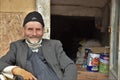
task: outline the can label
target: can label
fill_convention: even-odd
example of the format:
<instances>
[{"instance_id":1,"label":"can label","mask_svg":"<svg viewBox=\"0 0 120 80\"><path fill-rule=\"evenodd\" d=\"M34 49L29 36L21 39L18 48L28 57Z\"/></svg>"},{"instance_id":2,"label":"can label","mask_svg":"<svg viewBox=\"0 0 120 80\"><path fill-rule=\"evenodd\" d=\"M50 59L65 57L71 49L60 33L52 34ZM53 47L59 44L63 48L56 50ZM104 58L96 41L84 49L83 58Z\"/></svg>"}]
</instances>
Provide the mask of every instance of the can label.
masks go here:
<instances>
[{"instance_id":1,"label":"can label","mask_svg":"<svg viewBox=\"0 0 120 80\"><path fill-rule=\"evenodd\" d=\"M100 57L100 63L99 68L99 72L106 73L110 72L109 71L109 54L101 54Z\"/></svg>"},{"instance_id":2,"label":"can label","mask_svg":"<svg viewBox=\"0 0 120 80\"><path fill-rule=\"evenodd\" d=\"M89 53L87 63L87 70L90 71L94 72L98 72L99 68L99 60L100 54Z\"/></svg>"}]
</instances>

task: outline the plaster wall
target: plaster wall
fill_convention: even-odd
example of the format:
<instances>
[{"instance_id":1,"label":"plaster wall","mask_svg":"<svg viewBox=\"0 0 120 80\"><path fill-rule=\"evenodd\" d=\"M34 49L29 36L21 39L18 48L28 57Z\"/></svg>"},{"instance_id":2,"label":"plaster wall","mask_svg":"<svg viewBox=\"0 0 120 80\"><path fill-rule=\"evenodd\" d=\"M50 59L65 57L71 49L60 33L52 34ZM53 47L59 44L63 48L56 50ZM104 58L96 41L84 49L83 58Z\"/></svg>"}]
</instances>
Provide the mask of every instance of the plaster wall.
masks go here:
<instances>
[{"instance_id":1,"label":"plaster wall","mask_svg":"<svg viewBox=\"0 0 120 80\"><path fill-rule=\"evenodd\" d=\"M0 0L0 57L4 55L9 49L9 44L13 41L23 38L22 29L22 23L24 18L27 12L28 13L30 11L36 10L35 9L35 0Z\"/></svg>"}]
</instances>

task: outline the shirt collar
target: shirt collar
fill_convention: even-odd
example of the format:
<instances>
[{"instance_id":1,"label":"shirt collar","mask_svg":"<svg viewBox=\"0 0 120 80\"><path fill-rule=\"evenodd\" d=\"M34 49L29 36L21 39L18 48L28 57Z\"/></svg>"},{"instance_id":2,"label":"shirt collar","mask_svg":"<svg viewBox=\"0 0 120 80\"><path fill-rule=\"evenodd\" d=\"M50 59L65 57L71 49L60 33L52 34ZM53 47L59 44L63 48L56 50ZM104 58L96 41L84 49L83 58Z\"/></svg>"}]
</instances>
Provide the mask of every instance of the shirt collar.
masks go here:
<instances>
[{"instance_id":1,"label":"shirt collar","mask_svg":"<svg viewBox=\"0 0 120 80\"><path fill-rule=\"evenodd\" d=\"M30 43L25 39L25 41L32 50L34 52L38 52L39 47L43 46L41 45L42 43L42 39L38 42L36 46L31 46L33 45L35 45Z\"/></svg>"}]
</instances>

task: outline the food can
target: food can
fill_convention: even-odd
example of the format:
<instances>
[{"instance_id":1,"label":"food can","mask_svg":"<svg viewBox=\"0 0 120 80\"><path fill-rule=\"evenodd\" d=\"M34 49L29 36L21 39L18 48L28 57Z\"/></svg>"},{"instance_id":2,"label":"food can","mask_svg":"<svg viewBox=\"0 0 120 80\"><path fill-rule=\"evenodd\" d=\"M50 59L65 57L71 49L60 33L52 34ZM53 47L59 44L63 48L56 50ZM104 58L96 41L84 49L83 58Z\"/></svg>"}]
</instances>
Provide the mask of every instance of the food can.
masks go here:
<instances>
[{"instance_id":1,"label":"food can","mask_svg":"<svg viewBox=\"0 0 120 80\"><path fill-rule=\"evenodd\" d=\"M104 73L106 73L106 75L109 71L109 54L107 52L106 54L104 53L102 54L100 54L100 59L99 72Z\"/></svg>"},{"instance_id":2,"label":"food can","mask_svg":"<svg viewBox=\"0 0 120 80\"><path fill-rule=\"evenodd\" d=\"M93 72L98 72L99 70L99 62L100 54L95 53L97 54L93 53L89 53L88 55L87 66L87 70Z\"/></svg>"},{"instance_id":3,"label":"food can","mask_svg":"<svg viewBox=\"0 0 120 80\"><path fill-rule=\"evenodd\" d=\"M87 59L88 57L88 55L91 51L91 49L89 48L85 48L85 54L84 58Z\"/></svg>"}]
</instances>

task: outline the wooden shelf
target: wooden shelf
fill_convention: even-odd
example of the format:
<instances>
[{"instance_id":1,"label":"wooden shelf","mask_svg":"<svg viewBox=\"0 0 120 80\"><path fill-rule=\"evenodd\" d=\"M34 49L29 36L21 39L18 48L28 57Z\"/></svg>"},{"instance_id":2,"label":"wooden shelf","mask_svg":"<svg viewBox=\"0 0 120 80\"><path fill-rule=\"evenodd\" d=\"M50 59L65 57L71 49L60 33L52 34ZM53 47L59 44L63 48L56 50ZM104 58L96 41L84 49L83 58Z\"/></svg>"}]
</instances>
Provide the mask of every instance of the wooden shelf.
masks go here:
<instances>
[{"instance_id":1,"label":"wooden shelf","mask_svg":"<svg viewBox=\"0 0 120 80\"><path fill-rule=\"evenodd\" d=\"M81 68L80 65L77 65L78 71L78 76L77 80L110 80L108 78L108 74L106 74L98 72L92 72L88 71L84 68Z\"/></svg>"}]
</instances>

